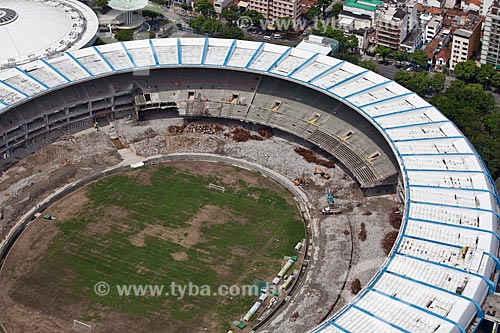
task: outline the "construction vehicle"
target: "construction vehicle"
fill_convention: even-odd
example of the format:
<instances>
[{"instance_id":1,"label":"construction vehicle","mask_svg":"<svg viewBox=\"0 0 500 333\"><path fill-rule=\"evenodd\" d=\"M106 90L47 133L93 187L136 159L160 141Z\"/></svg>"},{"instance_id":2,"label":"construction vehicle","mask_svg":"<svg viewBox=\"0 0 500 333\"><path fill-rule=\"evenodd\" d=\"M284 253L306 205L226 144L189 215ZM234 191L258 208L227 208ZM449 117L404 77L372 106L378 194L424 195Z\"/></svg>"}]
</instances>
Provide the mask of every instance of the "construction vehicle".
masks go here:
<instances>
[{"instance_id":1,"label":"construction vehicle","mask_svg":"<svg viewBox=\"0 0 500 333\"><path fill-rule=\"evenodd\" d=\"M301 178L297 178L293 181L296 186L305 186L306 182L305 183L305 178L303 177L299 177Z\"/></svg>"},{"instance_id":2,"label":"construction vehicle","mask_svg":"<svg viewBox=\"0 0 500 333\"><path fill-rule=\"evenodd\" d=\"M334 206L334 196L332 191L330 190L332 189L328 189L326 197L326 200L329 206L332 207Z\"/></svg>"},{"instance_id":3,"label":"construction vehicle","mask_svg":"<svg viewBox=\"0 0 500 333\"><path fill-rule=\"evenodd\" d=\"M322 176L325 179L330 179L330 177L331 177L329 173L325 172L322 168L316 167L315 167L314 171L314 175L318 174Z\"/></svg>"},{"instance_id":4,"label":"construction vehicle","mask_svg":"<svg viewBox=\"0 0 500 333\"><path fill-rule=\"evenodd\" d=\"M305 173L303 172L301 177L294 178L296 179L293 181L296 186L306 186L305 175Z\"/></svg>"},{"instance_id":5,"label":"construction vehicle","mask_svg":"<svg viewBox=\"0 0 500 333\"><path fill-rule=\"evenodd\" d=\"M323 215L335 215L340 214L342 213L341 209L333 209L329 207L326 207L322 209L321 212Z\"/></svg>"}]
</instances>

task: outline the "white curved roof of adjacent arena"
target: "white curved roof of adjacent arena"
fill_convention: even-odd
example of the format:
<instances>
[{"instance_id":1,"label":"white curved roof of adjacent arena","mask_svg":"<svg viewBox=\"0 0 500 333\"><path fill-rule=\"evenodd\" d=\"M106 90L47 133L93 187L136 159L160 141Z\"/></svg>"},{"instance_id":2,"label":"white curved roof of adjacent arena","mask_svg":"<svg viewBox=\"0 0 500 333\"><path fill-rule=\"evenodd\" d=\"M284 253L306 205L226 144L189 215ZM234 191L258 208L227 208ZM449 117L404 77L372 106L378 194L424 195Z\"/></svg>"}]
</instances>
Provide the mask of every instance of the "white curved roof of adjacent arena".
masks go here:
<instances>
[{"instance_id":1,"label":"white curved roof of adjacent arena","mask_svg":"<svg viewBox=\"0 0 500 333\"><path fill-rule=\"evenodd\" d=\"M173 38L136 41L104 45L65 53L56 58L36 61L0 73L0 113L7 112L15 106L54 89L101 77L142 68L152 69L173 67L230 69L258 73L288 80L319 91L348 105L363 116L384 135L398 160L405 188L405 205L404 218L397 242L382 268L354 300L312 332L464 332L474 318L483 316L481 305L489 292L493 292L497 281L492 281L492 276L499 263L497 257L499 237L497 232L499 219L498 206L499 201L494 184L481 158L468 140L441 112L417 95L391 80L345 61L288 47L257 42L203 38Z\"/></svg>"},{"instance_id":2,"label":"white curved roof of adjacent arena","mask_svg":"<svg viewBox=\"0 0 500 333\"><path fill-rule=\"evenodd\" d=\"M76 0L1 0L0 5L0 66L13 65L26 62L58 52L69 50L75 50L86 46L93 41L98 29L98 19L94 12L84 4Z\"/></svg>"},{"instance_id":3,"label":"white curved roof of adjacent arena","mask_svg":"<svg viewBox=\"0 0 500 333\"><path fill-rule=\"evenodd\" d=\"M147 6L148 2L147 0L110 0L108 4L111 8L118 10L125 11L132 11L139 10Z\"/></svg>"}]
</instances>

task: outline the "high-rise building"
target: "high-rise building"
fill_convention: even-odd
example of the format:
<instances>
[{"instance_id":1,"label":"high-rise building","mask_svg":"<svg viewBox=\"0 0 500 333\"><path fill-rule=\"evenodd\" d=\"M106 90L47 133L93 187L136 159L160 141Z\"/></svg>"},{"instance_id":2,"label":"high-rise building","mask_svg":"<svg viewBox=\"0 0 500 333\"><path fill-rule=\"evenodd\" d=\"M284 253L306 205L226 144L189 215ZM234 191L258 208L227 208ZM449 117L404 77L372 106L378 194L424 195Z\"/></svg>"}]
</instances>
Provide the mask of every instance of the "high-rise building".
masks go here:
<instances>
[{"instance_id":1,"label":"high-rise building","mask_svg":"<svg viewBox=\"0 0 500 333\"><path fill-rule=\"evenodd\" d=\"M494 1L489 11L486 16L484 29L482 50L481 51L481 57L480 62L484 64L488 63L493 65L496 69L500 70L500 5L498 1Z\"/></svg>"},{"instance_id":2,"label":"high-rise building","mask_svg":"<svg viewBox=\"0 0 500 333\"><path fill-rule=\"evenodd\" d=\"M400 45L405 39L408 33L408 16L405 8L398 6L392 2L388 7L381 11L376 19L376 44L384 46L394 49L399 49Z\"/></svg>"},{"instance_id":3,"label":"high-rise building","mask_svg":"<svg viewBox=\"0 0 500 333\"><path fill-rule=\"evenodd\" d=\"M248 8L252 10L256 10L272 23L274 23L276 19L288 17L292 20L292 25L296 26L301 16L301 6L302 8L301 0L250 0Z\"/></svg>"},{"instance_id":4,"label":"high-rise building","mask_svg":"<svg viewBox=\"0 0 500 333\"><path fill-rule=\"evenodd\" d=\"M481 29L481 20L478 16L472 15L468 15L464 23L461 28L455 30L452 36L452 45L450 63L450 69L453 71L457 63L466 61L472 57L473 53L479 50Z\"/></svg>"},{"instance_id":5,"label":"high-rise building","mask_svg":"<svg viewBox=\"0 0 500 333\"><path fill-rule=\"evenodd\" d=\"M377 45L381 45L395 49L399 49L404 43L404 48L408 50L413 50L420 47L422 43L421 36L421 31L415 33L418 27L418 20L417 15L418 11L417 6L418 4L416 0L393 0L392 2L384 4L382 9L378 11L376 19L376 37Z\"/></svg>"}]
</instances>

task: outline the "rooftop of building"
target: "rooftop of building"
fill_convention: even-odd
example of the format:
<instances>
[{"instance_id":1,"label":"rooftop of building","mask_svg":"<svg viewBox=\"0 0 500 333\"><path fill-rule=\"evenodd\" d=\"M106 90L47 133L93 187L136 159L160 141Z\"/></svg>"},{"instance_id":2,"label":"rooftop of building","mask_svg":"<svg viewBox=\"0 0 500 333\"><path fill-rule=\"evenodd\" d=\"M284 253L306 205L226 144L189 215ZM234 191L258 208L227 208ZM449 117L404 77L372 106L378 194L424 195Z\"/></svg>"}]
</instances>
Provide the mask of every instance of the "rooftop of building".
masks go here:
<instances>
[{"instance_id":1,"label":"rooftop of building","mask_svg":"<svg viewBox=\"0 0 500 333\"><path fill-rule=\"evenodd\" d=\"M301 0L302 6L309 7L315 6L318 2L318 0Z\"/></svg>"},{"instance_id":2,"label":"rooftop of building","mask_svg":"<svg viewBox=\"0 0 500 333\"><path fill-rule=\"evenodd\" d=\"M400 8L394 7L390 6L392 7L385 8L379 15L378 20L385 21L394 21L392 20L400 21L405 18L406 14L407 15L406 11Z\"/></svg>"},{"instance_id":3,"label":"rooftop of building","mask_svg":"<svg viewBox=\"0 0 500 333\"><path fill-rule=\"evenodd\" d=\"M417 41L417 40L422 38L422 31L420 28L416 28L409 33L405 39L401 44L402 45L410 46L414 45Z\"/></svg>"},{"instance_id":4,"label":"rooftop of building","mask_svg":"<svg viewBox=\"0 0 500 333\"><path fill-rule=\"evenodd\" d=\"M432 39L430 43L425 47L424 51L429 59L432 59L437 50L439 46L439 41L435 39Z\"/></svg>"},{"instance_id":5,"label":"rooftop of building","mask_svg":"<svg viewBox=\"0 0 500 333\"><path fill-rule=\"evenodd\" d=\"M344 8L349 7L366 10L369 11L375 11L383 2L383 0L347 0L344 4Z\"/></svg>"},{"instance_id":6,"label":"rooftop of building","mask_svg":"<svg viewBox=\"0 0 500 333\"><path fill-rule=\"evenodd\" d=\"M60 52L82 48L92 42L98 29L98 20L96 14L87 6L77 0L1 0L0 5L0 67L8 67L17 65L43 57L51 56Z\"/></svg>"},{"instance_id":7,"label":"rooftop of building","mask_svg":"<svg viewBox=\"0 0 500 333\"><path fill-rule=\"evenodd\" d=\"M438 27L441 24L442 20L443 20L441 16L433 16L431 20L429 22L427 26L427 27L434 28Z\"/></svg>"},{"instance_id":8,"label":"rooftop of building","mask_svg":"<svg viewBox=\"0 0 500 333\"><path fill-rule=\"evenodd\" d=\"M442 13L442 9L438 7L428 7L421 5L423 4L418 4L417 6L418 12L431 14L432 15L441 15Z\"/></svg>"},{"instance_id":9,"label":"rooftop of building","mask_svg":"<svg viewBox=\"0 0 500 333\"><path fill-rule=\"evenodd\" d=\"M343 10L339 13L339 17L342 16L349 17L357 19L372 20L372 19L369 15L363 14L358 14L351 12L347 10Z\"/></svg>"},{"instance_id":10,"label":"rooftop of building","mask_svg":"<svg viewBox=\"0 0 500 333\"><path fill-rule=\"evenodd\" d=\"M442 47L440 51L437 53L436 58L441 59L443 59L446 63L451 57L451 50L448 48L444 46L445 47Z\"/></svg>"}]
</instances>

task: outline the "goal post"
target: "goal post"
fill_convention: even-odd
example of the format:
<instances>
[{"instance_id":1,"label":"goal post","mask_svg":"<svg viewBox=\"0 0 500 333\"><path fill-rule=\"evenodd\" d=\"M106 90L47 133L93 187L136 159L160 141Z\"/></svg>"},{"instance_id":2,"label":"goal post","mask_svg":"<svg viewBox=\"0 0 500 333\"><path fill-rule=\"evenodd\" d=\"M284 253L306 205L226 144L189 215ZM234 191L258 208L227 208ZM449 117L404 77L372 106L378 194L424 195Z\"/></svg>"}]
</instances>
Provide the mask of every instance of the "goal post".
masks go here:
<instances>
[{"instance_id":1,"label":"goal post","mask_svg":"<svg viewBox=\"0 0 500 333\"><path fill-rule=\"evenodd\" d=\"M210 183L208 187L210 188L208 189L214 189L222 192L225 193L225 187L217 185Z\"/></svg>"},{"instance_id":2,"label":"goal post","mask_svg":"<svg viewBox=\"0 0 500 333\"><path fill-rule=\"evenodd\" d=\"M80 333L90 333L91 331L91 325L87 324L77 320L75 320L73 321L73 325L71 331L71 332Z\"/></svg>"}]
</instances>

